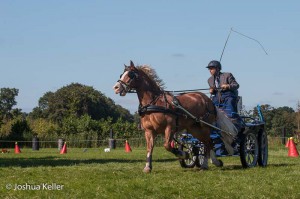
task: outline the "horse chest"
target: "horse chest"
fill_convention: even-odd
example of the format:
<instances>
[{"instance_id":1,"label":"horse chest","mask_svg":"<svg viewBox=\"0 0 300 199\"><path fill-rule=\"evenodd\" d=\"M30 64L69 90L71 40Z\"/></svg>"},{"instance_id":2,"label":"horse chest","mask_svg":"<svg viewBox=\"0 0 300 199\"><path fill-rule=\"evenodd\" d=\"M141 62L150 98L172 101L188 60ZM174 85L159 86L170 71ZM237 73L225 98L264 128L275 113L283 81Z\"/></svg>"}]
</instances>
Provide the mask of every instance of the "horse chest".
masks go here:
<instances>
[{"instance_id":1,"label":"horse chest","mask_svg":"<svg viewBox=\"0 0 300 199\"><path fill-rule=\"evenodd\" d=\"M172 121L171 117L165 114L159 113L154 113L152 114L146 115L141 118L141 120L144 130L149 129L153 130L158 131L164 130L166 127L172 123Z\"/></svg>"}]
</instances>

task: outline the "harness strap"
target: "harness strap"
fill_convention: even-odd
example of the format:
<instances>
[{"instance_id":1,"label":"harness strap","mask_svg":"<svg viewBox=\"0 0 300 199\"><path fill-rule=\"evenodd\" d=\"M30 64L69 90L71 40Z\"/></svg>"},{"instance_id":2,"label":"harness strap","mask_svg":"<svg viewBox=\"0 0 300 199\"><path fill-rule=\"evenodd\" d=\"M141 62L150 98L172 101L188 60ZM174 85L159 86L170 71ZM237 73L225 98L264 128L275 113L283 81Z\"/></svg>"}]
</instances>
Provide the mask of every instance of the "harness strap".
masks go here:
<instances>
[{"instance_id":1,"label":"harness strap","mask_svg":"<svg viewBox=\"0 0 300 199\"><path fill-rule=\"evenodd\" d=\"M138 112L140 116L146 113L151 112L170 113L168 114L181 115L177 112L162 106L151 105L147 105L145 106L139 106Z\"/></svg>"}]
</instances>

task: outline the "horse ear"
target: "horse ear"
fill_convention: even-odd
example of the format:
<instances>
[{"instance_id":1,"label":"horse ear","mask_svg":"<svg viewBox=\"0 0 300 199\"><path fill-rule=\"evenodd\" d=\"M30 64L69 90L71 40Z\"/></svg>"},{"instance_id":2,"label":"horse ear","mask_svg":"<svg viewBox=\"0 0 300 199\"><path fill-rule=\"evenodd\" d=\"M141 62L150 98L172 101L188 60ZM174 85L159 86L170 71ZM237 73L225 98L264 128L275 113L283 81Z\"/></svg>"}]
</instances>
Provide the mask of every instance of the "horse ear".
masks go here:
<instances>
[{"instance_id":1,"label":"horse ear","mask_svg":"<svg viewBox=\"0 0 300 199\"><path fill-rule=\"evenodd\" d=\"M135 67L133 62L130 60L130 67Z\"/></svg>"}]
</instances>

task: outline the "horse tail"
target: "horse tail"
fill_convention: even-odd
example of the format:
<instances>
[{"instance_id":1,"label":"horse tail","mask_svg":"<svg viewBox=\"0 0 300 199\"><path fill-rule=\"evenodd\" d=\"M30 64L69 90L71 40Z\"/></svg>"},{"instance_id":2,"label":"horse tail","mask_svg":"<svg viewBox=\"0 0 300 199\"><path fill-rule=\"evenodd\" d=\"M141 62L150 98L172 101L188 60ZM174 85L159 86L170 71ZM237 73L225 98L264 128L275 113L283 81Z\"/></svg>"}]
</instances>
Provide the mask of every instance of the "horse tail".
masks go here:
<instances>
[{"instance_id":1,"label":"horse tail","mask_svg":"<svg viewBox=\"0 0 300 199\"><path fill-rule=\"evenodd\" d=\"M233 154L233 149L231 145L236 137L238 133L238 130L232 122L227 116L224 112L217 108L216 110L217 112L217 123L222 130L224 130L225 131L221 131L221 138L223 141L225 145L225 147L229 154Z\"/></svg>"}]
</instances>

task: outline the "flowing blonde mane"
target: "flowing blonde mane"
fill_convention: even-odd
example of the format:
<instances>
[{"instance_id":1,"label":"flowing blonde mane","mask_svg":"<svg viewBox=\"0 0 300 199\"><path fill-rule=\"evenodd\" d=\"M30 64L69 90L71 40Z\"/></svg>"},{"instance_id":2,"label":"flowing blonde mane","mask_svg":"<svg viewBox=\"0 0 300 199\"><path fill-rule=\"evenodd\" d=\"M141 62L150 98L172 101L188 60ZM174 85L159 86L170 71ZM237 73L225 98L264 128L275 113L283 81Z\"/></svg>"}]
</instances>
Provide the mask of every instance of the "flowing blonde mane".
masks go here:
<instances>
[{"instance_id":1,"label":"flowing blonde mane","mask_svg":"<svg viewBox=\"0 0 300 199\"><path fill-rule=\"evenodd\" d=\"M164 90L165 86L163 85L165 85L162 79L159 78L155 70L149 66L147 65L140 65L142 66L137 66L136 68L141 71L142 71L148 76L151 81L155 82L156 85L162 90Z\"/></svg>"}]
</instances>

